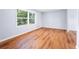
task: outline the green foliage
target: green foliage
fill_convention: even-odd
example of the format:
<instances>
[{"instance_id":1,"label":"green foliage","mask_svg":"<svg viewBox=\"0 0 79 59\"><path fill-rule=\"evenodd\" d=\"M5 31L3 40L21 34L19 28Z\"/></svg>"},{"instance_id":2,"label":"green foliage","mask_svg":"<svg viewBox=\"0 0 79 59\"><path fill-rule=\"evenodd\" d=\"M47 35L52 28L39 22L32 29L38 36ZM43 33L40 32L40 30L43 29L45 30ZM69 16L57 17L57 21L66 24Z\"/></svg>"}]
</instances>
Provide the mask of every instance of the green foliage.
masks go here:
<instances>
[{"instance_id":1,"label":"green foliage","mask_svg":"<svg viewBox=\"0 0 79 59\"><path fill-rule=\"evenodd\" d=\"M29 23L32 24L36 23L35 22L35 20L33 19L29 19Z\"/></svg>"},{"instance_id":2,"label":"green foliage","mask_svg":"<svg viewBox=\"0 0 79 59\"><path fill-rule=\"evenodd\" d=\"M26 11L21 10L17 10L17 17L28 17L28 12Z\"/></svg>"},{"instance_id":3,"label":"green foliage","mask_svg":"<svg viewBox=\"0 0 79 59\"><path fill-rule=\"evenodd\" d=\"M17 25L22 25L27 24L27 19L17 19Z\"/></svg>"},{"instance_id":4,"label":"green foliage","mask_svg":"<svg viewBox=\"0 0 79 59\"><path fill-rule=\"evenodd\" d=\"M22 25L27 24L27 22L28 12L26 11L21 10L17 10L17 25Z\"/></svg>"}]
</instances>

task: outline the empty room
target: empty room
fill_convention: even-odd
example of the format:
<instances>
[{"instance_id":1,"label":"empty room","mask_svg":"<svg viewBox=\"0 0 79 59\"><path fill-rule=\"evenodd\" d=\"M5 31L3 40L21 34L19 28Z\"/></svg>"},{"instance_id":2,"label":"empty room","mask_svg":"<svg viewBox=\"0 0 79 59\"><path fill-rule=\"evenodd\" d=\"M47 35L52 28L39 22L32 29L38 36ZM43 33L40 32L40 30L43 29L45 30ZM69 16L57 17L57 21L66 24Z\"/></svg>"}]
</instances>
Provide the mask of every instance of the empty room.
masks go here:
<instances>
[{"instance_id":1,"label":"empty room","mask_svg":"<svg viewBox=\"0 0 79 59\"><path fill-rule=\"evenodd\" d=\"M79 33L78 35L79 30L78 32L79 25L78 22L79 16L78 18L79 12L79 10L77 9L0 9L0 49L74 49L79 48L78 37Z\"/></svg>"}]
</instances>

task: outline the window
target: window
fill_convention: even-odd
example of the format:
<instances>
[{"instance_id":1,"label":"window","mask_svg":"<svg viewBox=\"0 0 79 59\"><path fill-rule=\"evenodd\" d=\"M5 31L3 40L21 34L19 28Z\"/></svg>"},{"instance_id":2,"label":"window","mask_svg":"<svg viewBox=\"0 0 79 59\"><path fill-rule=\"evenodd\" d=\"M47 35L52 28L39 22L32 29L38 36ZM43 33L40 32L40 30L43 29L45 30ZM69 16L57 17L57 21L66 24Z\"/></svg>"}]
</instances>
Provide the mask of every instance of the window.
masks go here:
<instances>
[{"instance_id":1,"label":"window","mask_svg":"<svg viewBox=\"0 0 79 59\"><path fill-rule=\"evenodd\" d=\"M20 25L30 24L34 24L35 22L35 13L33 13L26 11L17 9L17 23L18 27ZM28 19L28 17L29 17L29 18Z\"/></svg>"},{"instance_id":2,"label":"window","mask_svg":"<svg viewBox=\"0 0 79 59\"><path fill-rule=\"evenodd\" d=\"M17 10L17 25L22 25L27 24L28 14L28 12L26 11L21 10Z\"/></svg>"},{"instance_id":3,"label":"window","mask_svg":"<svg viewBox=\"0 0 79 59\"><path fill-rule=\"evenodd\" d=\"M34 24L35 22L35 14L33 13L29 13L29 24Z\"/></svg>"}]
</instances>

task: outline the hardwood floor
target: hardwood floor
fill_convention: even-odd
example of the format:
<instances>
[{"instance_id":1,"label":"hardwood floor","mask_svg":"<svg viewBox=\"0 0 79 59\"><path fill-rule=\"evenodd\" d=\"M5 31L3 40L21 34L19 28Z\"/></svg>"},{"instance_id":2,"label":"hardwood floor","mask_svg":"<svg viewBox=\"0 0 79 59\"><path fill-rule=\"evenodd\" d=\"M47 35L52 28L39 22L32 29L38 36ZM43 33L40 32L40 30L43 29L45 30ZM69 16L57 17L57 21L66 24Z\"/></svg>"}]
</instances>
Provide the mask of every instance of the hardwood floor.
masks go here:
<instances>
[{"instance_id":1,"label":"hardwood floor","mask_svg":"<svg viewBox=\"0 0 79 59\"><path fill-rule=\"evenodd\" d=\"M42 28L38 29L28 33L26 33L17 37L11 39L7 41L1 42L0 44L0 48L3 49L26 49L24 48L29 49L71 49L76 48L76 33L72 31L68 32L65 30L54 29L46 28Z\"/></svg>"}]
</instances>

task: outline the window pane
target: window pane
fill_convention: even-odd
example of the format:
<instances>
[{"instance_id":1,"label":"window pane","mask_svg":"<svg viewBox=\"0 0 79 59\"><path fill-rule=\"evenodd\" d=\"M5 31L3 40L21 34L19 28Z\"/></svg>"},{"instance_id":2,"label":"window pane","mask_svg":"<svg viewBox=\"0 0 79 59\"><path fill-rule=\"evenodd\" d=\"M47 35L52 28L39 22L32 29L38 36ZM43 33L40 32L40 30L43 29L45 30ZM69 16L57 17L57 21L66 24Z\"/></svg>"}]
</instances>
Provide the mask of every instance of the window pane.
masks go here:
<instances>
[{"instance_id":1,"label":"window pane","mask_svg":"<svg viewBox=\"0 0 79 59\"><path fill-rule=\"evenodd\" d=\"M17 10L17 17L28 17L28 12L26 11L21 10Z\"/></svg>"},{"instance_id":2,"label":"window pane","mask_svg":"<svg viewBox=\"0 0 79 59\"><path fill-rule=\"evenodd\" d=\"M35 15L34 13L32 18L35 19Z\"/></svg>"},{"instance_id":3,"label":"window pane","mask_svg":"<svg viewBox=\"0 0 79 59\"><path fill-rule=\"evenodd\" d=\"M28 12L26 11L21 10L17 10L17 25L22 25L27 24L27 22Z\"/></svg>"},{"instance_id":4,"label":"window pane","mask_svg":"<svg viewBox=\"0 0 79 59\"><path fill-rule=\"evenodd\" d=\"M35 14L33 13L29 13L29 24L34 24L35 22Z\"/></svg>"},{"instance_id":5,"label":"window pane","mask_svg":"<svg viewBox=\"0 0 79 59\"><path fill-rule=\"evenodd\" d=\"M27 24L27 19L23 19L22 23L23 21L23 24Z\"/></svg>"},{"instance_id":6,"label":"window pane","mask_svg":"<svg viewBox=\"0 0 79 59\"><path fill-rule=\"evenodd\" d=\"M34 24L35 23L35 19L29 19L29 24Z\"/></svg>"},{"instance_id":7,"label":"window pane","mask_svg":"<svg viewBox=\"0 0 79 59\"><path fill-rule=\"evenodd\" d=\"M18 19L17 21L17 25L22 25L27 24L27 19Z\"/></svg>"},{"instance_id":8,"label":"window pane","mask_svg":"<svg viewBox=\"0 0 79 59\"><path fill-rule=\"evenodd\" d=\"M29 18L32 18L32 13L29 13Z\"/></svg>"},{"instance_id":9,"label":"window pane","mask_svg":"<svg viewBox=\"0 0 79 59\"><path fill-rule=\"evenodd\" d=\"M17 25L22 25L22 19L18 19L17 21Z\"/></svg>"}]
</instances>

